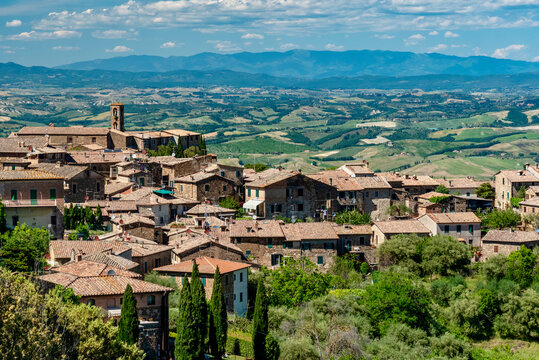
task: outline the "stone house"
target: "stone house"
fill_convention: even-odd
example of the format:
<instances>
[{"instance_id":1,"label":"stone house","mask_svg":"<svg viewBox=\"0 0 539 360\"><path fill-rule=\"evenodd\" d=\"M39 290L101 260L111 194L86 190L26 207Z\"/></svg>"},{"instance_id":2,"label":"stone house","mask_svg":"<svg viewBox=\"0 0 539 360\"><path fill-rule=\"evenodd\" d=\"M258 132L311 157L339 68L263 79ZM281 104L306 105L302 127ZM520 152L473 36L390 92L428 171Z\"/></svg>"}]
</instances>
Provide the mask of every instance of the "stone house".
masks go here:
<instances>
[{"instance_id":1,"label":"stone house","mask_svg":"<svg viewBox=\"0 0 539 360\"><path fill-rule=\"evenodd\" d=\"M531 186L527 188L525 194L525 199L527 200L535 197L539 197L539 186Z\"/></svg>"},{"instance_id":2,"label":"stone house","mask_svg":"<svg viewBox=\"0 0 539 360\"><path fill-rule=\"evenodd\" d=\"M174 185L175 193L183 197L200 202L208 201L213 204L218 203L221 199L229 197L239 200L239 186L232 180L217 174L203 171L198 171L200 172L174 179Z\"/></svg>"},{"instance_id":3,"label":"stone house","mask_svg":"<svg viewBox=\"0 0 539 360\"><path fill-rule=\"evenodd\" d=\"M196 173L216 163L217 159L216 155L208 154L209 155L197 156L190 158L178 158L171 156L159 156L149 158L148 163L155 184L159 184L171 189L174 189L174 180L188 175Z\"/></svg>"},{"instance_id":4,"label":"stone house","mask_svg":"<svg viewBox=\"0 0 539 360\"><path fill-rule=\"evenodd\" d=\"M80 126L58 127L51 125L47 126L40 126L36 127L32 126L25 126L15 134L17 137L23 140L28 137L33 138L38 136L48 139L48 145L73 148L89 144L96 144L109 149L109 128L89 127Z\"/></svg>"},{"instance_id":5,"label":"stone house","mask_svg":"<svg viewBox=\"0 0 539 360\"><path fill-rule=\"evenodd\" d=\"M440 179L441 184L445 186L449 190L450 194L456 195L460 195L469 197L474 195L477 188L486 182L484 181L475 180L473 176L468 176L464 178L449 179L445 180L446 179Z\"/></svg>"},{"instance_id":6,"label":"stone house","mask_svg":"<svg viewBox=\"0 0 539 360\"><path fill-rule=\"evenodd\" d=\"M168 334L169 324L168 315L169 309L168 296L173 289L141 280L138 274L104 265L83 260L81 262L54 268L52 273L40 276L39 279L45 289L50 289L57 285L72 289L75 295L80 296L80 302L102 308L105 318L117 320L121 317L121 301L127 285L131 285L137 304L137 311L142 329L138 345L146 352L147 359L155 359L164 360L169 358L168 341ZM147 328L157 330L147 332Z\"/></svg>"},{"instance_id":7,"label":"stone house","mask_svg":"<svg viewBox=\"0 0 539 360\"><path fill-rule=\"evenodd\" d=\"M499 254L508 255L512 252L520 249L521 245L531 249L539 245L539 234L535 232L527 231L501 230L490 230L483 238L481 241L480 257L480 261L485 261L491 257Z\"/></svg>"},{"instance_id":8,"label":"stone house","mask_svg":"<svg viewBox=\"0 0 539 360\"><path fill-rule=\"evenodd\" d=\"M30 227L43 227L49 230L53 238L62 238L63 232L64 181L62 177L40 170L12 170L8 171L0 171L0 196L5 207L6 219L8 228L13 228L19 224L25 223Z\"/></svg>"},{"instance_id":9,"label":"stone house","mask_svg":"<svg viewBox=\"0 0 539 360\"><path fill-rule=\"evenodd\" d=\"M408 198L405 202L407 206L411 209L414 214L418 214L420 216L430 213L466 212L466 201L463 200L453 195L440 193L433 191Z\"/></svg>"},{"instance_id":10,"label":"stone house","mask_svg":"<svg viewBox=\"0 0 539 360\"><path fill-rule=\"evenodd\" d=\"M300 219L311 217L318 219L326 219L338 210L337 191L334 187L323 182L304 175L300 172L288 171L279 168L266 170L247 177L245 186L246 191L244 208L248 213L257 217L269 219L279 216Z\"/></svg>"},{"instance_id":11,"label":"stone house","mask_svg":"<svg viewBox=\"0 0 539 360\"><path fill-rule=\"evenodd\" d=\"M429 176L403 175L396 173L380 173L379 176L381 176L391 185L394 190L401 190L409 196L415 196L427 193L435 190L437 186L441 185L442 181L433 178ZM397 200L397 194L395 194L395 198L392 200Z\"/></svg>"},{"instance_id":12,"label":"stone house","mask_svg":"<svg viewBox=\"0 0 539 360\"><path fill-rule=\"evenodd\" d=\"M380 221L376 222L372 225L373 231L373 240L371 243L373 246L378 247L385 241L395 235L404 234L415 234L422 237L430 236L431 234L430 230L417 220L413 219L414 220L402 220Z\"/></svg>"},{"instance_id":13,"label":"stone house","mask_svg":"<svg viewBox=\"0 0 539 360\"><path fill-rule=\"evenodd\" d=\"M520 196L518 194L521 187L539 186L539 169L538 165L533 166L528 164L526 164L523 170L502 170L495 174L495 190L496 194L495 201L495 206L500 209L504 209L510 206L510 202L511 198Z\"/></svg>"},{"instance_id":14,"label":"stone house","mask_svg":"<svg viewBox=\"0 0 539 360\"><path fill-rule=\"evenodd\" d=\"M127 169L117 172L117 181L127 183L135 184L139 186L151 186L151 178L149 173L139 168L131 168Z\"/></svg>"},{"instance_id":15,"label":"stone house","mask_svg":"<svg viewBox=\"0 0 539 360\"><path fill-rule=\"evenodd\" d=\"M526 215L539 216L539 197L534 197L529 199L528 199L521 202L520 203L521 214L525 216Z\"/></svg>"},{"instance_id":16,"label":"stone house","mask_svg":"<svg viewBox=\"0 0 539 360\"><path fill-rule=\"evenodd\" d=\"M230 209L218 206L207 204L198 204L193 207L185 212L186 215L197 219L204 218L209 216L213 216L221 218L231 218L235 216L236 212L234 209Z\"/></svg>"},{"instance_id":17,"label":"stone house","mask_svg":"<svg viewBox=\"0 0 539 360\"><path fill-rule=\"evenodd\" d=\"M83 258L90 255L102 253L106 253L113 256L117 256L131 261L131 249L128 244L124 242L108 241L88 241L54 240L49 243L49 252L47 255L47 261L52 266L59 266L76 260L77 255L81 255Z\"/></svg>"},{"instance_id":18,"label":"stone house","mask_svg":"<svg viewBox=\"0 0 539 360\"><path fill-rule=\"evenodd\" d=\"M226 307L228 312L243 316L247 313L248 301L248 269L251 265L249 264L224 260L204 256L190 260L154 269L160 274L174 279L181 289L184 277L190 280L192 274L193 260L197 263L199 270L202 283L205 289L207 300L211 299L215 272L218 267L222 277L222 286Z\"/></svg>"},{"instance_id":19,"label":"stone house","mask_svg":"<svg viewBox=\"0 0 539 360\"><path fill-rule=\"evenodd\" d=\"M144 158L145 155L137 154L132 150L98 150L94 151L68 151L66 158L66 163L83 166L88 166L88 168L95 171L108 178L115 178L116 176L115 170L118 163L129 161L135 158Z\"/></svg>"},{"instance_id":20,"label":"stone house","mask_svg":"<svg viewBox=\"0 0 539 360\"><path fill-rule=\"evenodd\" d=\"M110 222L112 223L113 227L113 231L117 231L145 239L155 241L155 221L146 217L134 214L123 214L114 217Z\"/></svg>"},{"instance_id":21,"label":"stone house","mask_svg":"<svg viewBox=\"0 0 539 360\"><path fill-rule=\"evenodd\" d=\"M28 168L31 163L32 162L28 160L23 158L17 157L0 157L0 170L4 171L15 170L23 170Z\"/></svg>"},{"instance_id":22,"label":"stone house","mask_svg":"<svg viewBox=\"0 0 539 360\"><path fill-rule=\"evenodd\" d=\"M205 256L212 258L240 262L247 262L241 249L237 246L229 242L223 241L218 241L210 236L209 235L196 233L188 230L186 232L174 234L169 241L169 244L173 246L172 253L172 263L177 263L193 259L198 257Z\"/></svg>"},{"instance_id":23,"label":"stone house","mask_svg":"<svg viewBox=\"0 0 539 360\"><path fill-rule=\"evenodd\" d=\"M452 213L427 214L422 216L417 220L420 222L428 229L432 235L446 235L451 236L458 240L477 247L480 246L481 234L481 221L473 212L458 212Z\"/></svg>"},{"instance_id":24,"label":"stone house","mask_svg":"<svg viewBox=\"0 0 539 360\"><path fill-rule=\"evenodd\" d=\"M90 169L86 166L77 166L54 164L50 164L40 163L42 164L31 165L31 168L46 171L61 177L64 179L64 199L66 203L82 203L88 199L93 200L104 200L105 177L95 171Z\"/></svg>"},{"instance_id":25,"label":"stone house","mask_svg":"<svg viewBox=\"0 0 539 360\"><path fill-rule=\"evenodd\" d=\"M373 234L372 225L354 225L346 224L340 225L336 224L332 224L335 232L339 238L338 253L340 255L360 250L361 247L371 245L371 239Z\"/></svg>"}]
</instances>

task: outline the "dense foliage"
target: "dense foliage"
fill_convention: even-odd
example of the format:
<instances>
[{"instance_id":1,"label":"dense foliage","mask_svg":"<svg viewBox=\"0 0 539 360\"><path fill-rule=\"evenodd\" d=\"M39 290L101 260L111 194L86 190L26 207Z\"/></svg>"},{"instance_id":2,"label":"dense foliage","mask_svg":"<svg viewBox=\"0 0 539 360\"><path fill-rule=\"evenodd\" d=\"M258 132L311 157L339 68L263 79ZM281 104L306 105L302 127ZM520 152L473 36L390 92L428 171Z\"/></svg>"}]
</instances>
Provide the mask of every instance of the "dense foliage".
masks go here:
<instances>
[{"instance_id":1,"label":"dense foliage","mask_svg":"<svg viewBox=\"0 0 539 360\"><path fill-rule=\"evenodd\" d=\"M137 302L133 293L132 287L128 284L126 288L122 299L121 316L118 325L118 340L130 344L137 344L139 336L139 322L137 310Z\"/></svg>"},{"instance_id":2,"label":"dense foliage","mask_svg":"<svg viewBox=\"0 0 539 360\"><path fill-rule=\"evenodd\" d=\"M494 199L495 197L495 191L491 184L487 182L486 183L482 183L479 187L476 188L475 193L478 197L486 199Z\"/></svg>"},{"instance_id":3,"label":"dense foliage","mask_svg":"<svg viewBox=\"0 0 539 360\"><path fill-rule=\"evenodd\" d=\"M222 277L217 266L214 276L214 280L209 311L209 346L212 354L216 359L220 359L224 355L226 348L228 324L227 319L227 312L225 300L222 287Z\"/></svg>"},{"instance_id":4,"label":"dense foliage","mask_svg":"<svg viewBox=\"0 0 539 360\"><path fill-rule=\"evenodd\" d=\"M345 211L338 213L335 217L335 222L338 224L349 224L356 225L371 224L371 218L370 214L366 213L363 214L356 210L350 211Z\"/></svg>"},{"instance_id":5,"label":"dense foliage","mask_svg":"<svg viewBox=\"0 0 539 360\"><path fill-rule=\"evenodd\" d=\"M259 282L257 288L253 321L252 340L255 360L267 360L266 351L266 337L268 334L268 301L265 287L263 282Z\"/></svg>"},{"instance_id":6,"label":"dense foliage","mask_svg":"<svg viewBox=\"0 0 539 360\"><path fill-rule=\"evenodd\" d=\"M89 206L84 207L80 206L74 206L72 204L64 209L64 229L69 230L78 229L80 226L85 225L93 230L97 230L102 229L103 225L103 218L102 211L99 204L94 212Z\"/></svg>"},{"instance_id":7,"label":"dense foliage","mask_svg":"<svg viewBox=\"0 0 539 360\"><path fill-rule=\"evenodd\" d=\"M48 231L44 229L34 228L30 228L25 224L16 226L12 231L0 235L0 240L2 244L0 251L0 265L1 265L13 271L26 272L39 272L43 270L46 262L44 257L48 250L50 236Z\"/></svg>"},{"instance_id":8,"label":"dense foliage","mask_svg":"<svg viewBox=\"0 0 539 360\"><path fill-rule=\"evenodd\" d=\"M493 209L486 213L479 213L478 215L482 221L482 227L488 229L501 229L514 227L518 226L521 222L521 217L518 213L511 209L501 210Z\"/></svg>"}]
</instances>

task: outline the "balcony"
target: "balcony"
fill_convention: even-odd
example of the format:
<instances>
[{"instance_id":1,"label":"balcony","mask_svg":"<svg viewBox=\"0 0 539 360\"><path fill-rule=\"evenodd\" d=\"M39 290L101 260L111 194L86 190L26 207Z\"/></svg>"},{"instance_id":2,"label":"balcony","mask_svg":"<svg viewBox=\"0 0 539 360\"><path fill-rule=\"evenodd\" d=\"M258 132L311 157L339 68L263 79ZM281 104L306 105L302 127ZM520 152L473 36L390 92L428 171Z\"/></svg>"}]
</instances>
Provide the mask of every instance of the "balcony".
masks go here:
<instances>
[{"instance_id":1,"label":"balcony","mask_svg":"<svg viewBox=\"0 0 539 360\"><path fill-rule=\"evenodd\" d=\"M59 205L63 205L63 199L59 200L60 199L23 199L19 200L2 200L5 207L13 208L14 207L54 207Z\"/></svg>"}]
</instances>

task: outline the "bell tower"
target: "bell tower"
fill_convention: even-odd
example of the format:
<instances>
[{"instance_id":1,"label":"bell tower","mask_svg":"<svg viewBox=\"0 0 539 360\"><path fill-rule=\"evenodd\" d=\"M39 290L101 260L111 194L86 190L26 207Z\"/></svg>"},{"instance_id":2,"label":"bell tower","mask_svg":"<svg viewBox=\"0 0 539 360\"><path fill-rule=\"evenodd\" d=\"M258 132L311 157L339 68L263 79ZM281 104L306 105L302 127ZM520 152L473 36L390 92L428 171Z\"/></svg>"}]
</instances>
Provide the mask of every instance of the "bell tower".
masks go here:
<instances>
[{"instance_id":1,"label":"bell tower","mask_svg":"<svg viewBox=\"0 0 539 360\"><path fill-rule=\"evenodd\" d=\"M110 107L111 125L111 129L117 130L120 131L124 131L124 104L118 103L113 103Z\"/></svg>"}]
</instances>

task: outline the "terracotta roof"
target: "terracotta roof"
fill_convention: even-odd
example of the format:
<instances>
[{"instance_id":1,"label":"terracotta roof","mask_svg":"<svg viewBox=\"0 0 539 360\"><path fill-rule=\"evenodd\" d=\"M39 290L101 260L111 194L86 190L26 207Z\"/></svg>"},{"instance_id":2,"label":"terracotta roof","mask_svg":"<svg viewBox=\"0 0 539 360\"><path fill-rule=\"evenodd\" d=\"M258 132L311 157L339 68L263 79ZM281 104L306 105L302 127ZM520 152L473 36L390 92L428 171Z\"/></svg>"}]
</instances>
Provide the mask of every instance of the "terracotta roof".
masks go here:
<instances>
[{"instance_id":1,"label":"terracotta roof","mask_svg":"<svg viewBox=\"0 0 539 360\"><path fill-rule=\"evenodd\" d=\"M371 189L390 189L391 185L382 177L374 176L369 176L365 177L357 177L352 179L357 182L360 186L361 188L366 190Z\"/></svg>"},{"instance_id":2,"label":"terracotta roof","mask_svg":"<svg viewBox=\"0 0 539 360\"><path fill-rule=\"evenodd\" d=\"M158 163L162 165L166 165L171 166L187 162L193 161L193 158L177 158L173 156L154 156L156 157L151 157L149 158L149 162L154 163Z\"/></svg>"},{"instance_id":3,"label":"terracotta roof","mask_svg":"<svg viewBox=\"0 0 539 360\"><path fill-rule=\"evenodd\" d=\"M368 168L368 164L366 163L349 163L343 165L339 168L356 175L366 175L375 174L372 170Z\"/></svg>"},{"instance_id":4,"label":"terracotta roof","mask_svg":"<svg viewBox=\"0 0 539 360\"><path fill-rule=\"evenodd\" d=\"M182 137L184 136L197 135L201 135L201 134L196 132L180 129L170 129L166 130L163 130L163 132L168 133L173 135Z\"/></svg>"},{"instance_id":5,"label":"terracotta roof","mask_svg":"<svg viewBox=\"0 0 539 360\"><path fill-rule=\"evenodd\" d=\"M20 164L30 164L31 162L31 161L25 158L17 157L0 157L0 163L5 164L13 164L15 163Z\"/></svg>"},{"instance_id":6,"label":"terracotta roof","mask_svg":"<svg viewBox=\"0 0 539 360\"><path fill-rule=\"evenodd\" d=\"M123 225L138 224L143 224L153 226L155 226L155 221L146 217L134 214L120 214L122 215L115 216L114 219L111 219L111 222L117 224Z\"/></svg>"},{"instance_id":7,"label":"terracotta roof","mask_svg":"<svg viewBox=\"0 0 539 360\"><path fill-rule=\"evenodd\" d=\"M224 215L235 215L235 210L207 204L197 204L192 208L187 211L186 214L191 216L204 215L217 215L215 216Z\"/></svg>"},{"instance_id":8,"label":"terracotta roof","mask_svg":"<svg viewBox=\"0 0 539 360\"><path fill-rule=\"evenodd\" d=\"M14 153L24 155L32 151L32 148L35 148L45 146L46 140L43 136L38 139L30 139L14 137L10 137L8 138L0 138L0 153Z\"/></svg>"},{"instance_id":9,"label":"terracotta roof","mask_svg":"<svg viewBox=\"0 0 539 360\"><path fill-rule=\"evenodd\" d=\"M218 174L212 172L200 171L199 172L177 178L173 181L183 183L197 183L208 180L208 179L217 178L232 183L233 181L227 178L223 177Z\"/></svg>"},{"instance_id":10,"label":"terracotta roof","mask_svg":"<svg viewBox=\"0 0 539 360\"><path fill-rule=\"evenodd\" d=\"M430 230L425 227L422 223L417 220L394 220L392 221L383 221L375 222L374 225L378 227L383 233L388 234L401 234L411 233L426 234L430 234Z\"/></svg>"},{"instance_id":11,"label":"terracotta roof","mask_svg":"<svg viewBox=\"0 0 539 360\"><path fill-rule=\"evenodd\" d=\"M284 238L284 234L281 228L279 221L273 220L235 220L230 226L230 237L235 238L241 237L278 238Z\"/></svg>"},{"instance_id":12,"label":"terracotta roof","mask_svg":"<svg viewBox=\"0 0 539 360\"><path fill-rule=\"evenodd\" d=\"M195 259L201 274L208 275L213 275L218 267L221 274L225 274L250 267L251 265L249 264L218 259L206 257L199 257ZM193 261L185 261L180 263L163 266L153 270L160 272L185 273L192 273Z\"/></svg>"},{"instance_id":13,"label":"terracotta roof","mask_svg":"<svg viewBox=\"0 0 539 360\"><path fill-rule=\"evenodd\" d=\"M173 248L172 246L157 244L136 243L130 242L123 242L128 244L132 248L132 257L142 257L151 255L163 252L169 251Z\"/></svg>"},{"instance_id":14,"label":"terracotta roof","mask_svg":"<svg viewBox=\"0 0 539 360\"><path fill-rule=\"evenodd\" d=\"M510 181L513 182L535 182L539 183L539 177L536 177L534 174L527 170L502 170L495 175L500 174L502 175Z\"/></svg>"},{"instance_id":15,"label":"terracotta roof","mask_svg":"<svg viewBox=\"0 0 539 360\"><path fill-rule=\"evenodd\" d=\"M130 248L125 243L110 241L86 241L58 240L54 240L50 241L49 250L52 256L57 259L71 258L72 252L73 250L75 255L80 252L84 255L88 255L98 253L107 250L112 250L113 254L122 252Z\"/></svg>"},{"instance_id":16,"label":"terracotta roof","mask_svg":"<svg viewBox=\"0 0 539 360\"><path fill-rule=\"evenodd\" d=\"M130 200L136 202L137 206L151 206L155 205L178 204L184 204L186 205L197 204L198 202L191 199L187 199L173 194L165 195L158 195L153 192L160 189L160 188L143 187L141 188L126 194L122 194L121 197L122 200Z\"/></svg>"},{"instance_id":17,"label":"terracotta roof","mask_svg":"<svg viewBox=\"0 0 539 360\"><path fill-rule=\"evenodd\" d=\"M39 164L34 164L29 167L39 170L46 171L52 174L54 174L67 180L71 179L89 168L86 166L64 165L65 166L55 164L47 163L37 163Z\"/></svg>"},{"instance_id":18,"label":"terracotta roof","mask_svg":"<svg viewBox=\"0 0 539 360\"><path fill-rule=\"evenodd\" d=\"M72 288L75 294L84 297L114 295L122 295L125 291L127 285L131 286L134 294L155 293L165 293L172 292L173 289L134 278L122 276L107 276L85 277L80 277L71 274L57 273L40 276L40 280Z\"/></svg>"},{"instance_id":19,"label":"terracotta roof","mask_svg":"<svg viewBox=\"0 0 539 360\"><path fill-rule=\"evenodd\" d=\"M50 270L54 272L65 273L75 275L79 277L89 277L111 275L125 276L135 278L139 278L142 276L136 273L119 268L114 267L110 265L92 261L88 260L82 260L78 261L73 261L61 266L55 267Z\"/></svg>"},{"instance_id":20,"label":"terracotta roof","mask_svg":"<svg viewBox=\"0 0 539 360\"><path fill-rule=\"evenodd\" d=\"M57 180L63 180L63 177L44 171L40 170L26 169L28 170L20 170L0 171L0 181L8 181L31 180L48 180L52 179Z\"/></svg>"},{"instance_id":21,"label":"terracotta roof","mask_svg":"<svg viewBox=\"0 0 539 360\"><path fill-rule=\"evenodd\" d=\"M521 207L523 205L528 206L539 207L539 197L535 197L522 201L523 202L520 202Z\"/></svg>"},{"instance_id":22,"label":"terracotta roof","mask_svg":"<svg viewBox=\"0 0 539 360\"><path fill-rule=\"evenodd\" d=\"M431 213L424 215L432 219L435 223L440 224L464 223L481 223L481 220L472 212L457 212L453 213Z\"/></svg>"},{"instance_id":23,"label":"terracotta roof","mask_svg":"<svg viewBox=\"0 0 539 360\"><path fill-rule=\"evenodd\" d=\"M312 223L304 223L282 224L281 227L285 237L285 241L317 240L338 240L339 238L334 229L332 223L326 222L316 222Z\"/></svg>"},{"instance_id":24,"label":"terracotta roof","mask_svg":"<svg viewBox=\"0 0 539 360\"><path fill-rule=\"evenodd\" d=\"M433 197L450 197L453 195L441 193L433 191L423 194L419 195L418 194L418 198L424 199L428 200Z\"/></svg>"},{"instance_id":25,"label":"terracotta roof","mask_svg":"<svg viewBox=\"0 0 539 360\"><path fill-rule=\"evenodd\" d=\"M133 151L124 150L122 151L68 151L68 160L72 161L79 164L88 164L93 163L97 164L102 163L115 164L124 161L129 160L130 155L134 155ZM145 156L141 154L136 154L137 158L145 158Z\"/></svg>"},{"instance_id":26,"label":"terracotta roof","mask_svg":"<svg viewBox=\"0 0 539 360\"><path fill-rule=\"evenodd\" d=\"M127 177L135 175L141 173L146 173L146 172L140 169L133 168L131 169L127 169L122 171L118 173L118 176L127 176Z\"/></svg>"},{"instance_id":27,"label":"terracotta roof","mask_svg":"<svg viewBox=\"0 0 539 360\"><path fill-rule=\"evenodd\" d=\"M182 240L180 239L174 240L174 247L172 251L175 254L181 257L185 253L193 253L193 250L199 250L214 246L220 247L226 249L227 253L229 251L242 255L243 251L239 247L232 243L224 241L216 241L210 237L204 234L204 235L197 234L191 239L187 239ZM183 241L183 244L178 242Z\"/></svg>"},{"instance_id":28,"label":"terracotta roof","mask_svg":"<svg viewBox=\"0 0 539 360\"><path fill-rule=\"evenodd\" d=\"M125 258L121 256L104 253L99 253L83 256L82 260L85 260L112 266L112 267L124 270L130 270L138 267L140 265L135 262Z\"/></svg>"},{"instance_id":29,"label":"terracotta roof","mask_svg":"<svg viewBox=\"0 0 539 360\"><path fill-rule=\"evenodd\" d=\"M84 203L74 203L74 205L79 205L83 207L88 206L95 209L99 205L102 210L106 210L110 216L110 212L137 212L137 205L135 201L129 200L90 200ZM66 207L68 207L72 204L65 204Z\"/></svg>"},{"instance_id":30,"label":"terracotta roof","mask_svg":"<svg viewBox=\"0 0 539 360\"><path fill-rule=\"evenodd\" d=\"M443 184L448 187L446 188L453 189L459 189L476 188L480 186L480 185L484 183L484 181L479 181L472 178L466 177L468 178L463 178L451 179L447 180L447 185Z\"/></svg>"},{"instance_id":31,"label":"terracotta roof","mask_svg":"<svg viewBox=\"0 0 539 360\"><path fill-rule=\"evenodd\" d=\"M75 126L66 127L46 126L25 126L17 133L19 136L24 135L73 135L77 136L82 135L97 135L104 136L108 135L110 129L108 128L93 127Z\"/></svg>"},{"instance_id":32,"label":"terracotta roof","mask_svg":"<svg viewBox=\"0 0 539 360\"><path fill-rule=\"evenodd\" d=\"M246 180L247 182L245 186L248 187L258 187L260 188L265 187L298 175L298 173L293 171L274 169L272 168L249 176Z\"/></svg>"},{"instance_id":33,"label":"terracotta roof","mask_svg":"<svg viewBox=\"0 0 539 360\"><path fill-rule=\"evenodd\" d=\"M368 234L372 234L373 230L371 225L342 225L332 224L334 230L337 235L352 235L361 234L359 235Z\"/></svg>"},{"instance_id":34,"label":"terracotta roof","mask_svg":"<svg viewBox=\"0 0 539 360\"><path fill-rule=\"evenodd\" d=\"M535 232L506 230L491 230L482 238L482 242L510 243L521 243L539 241L539 234Z\"/></svg>"},{"instance_id":35,"label":"terracotta roof","mask_svg":"<svg viewBox=\"0 0 539 360\"><path fill-rule=\"evenodd\" d=\"M414 186L437 186L441 184L439 180L431 178L430 176L418 175L420 176L406 176L402 177L402 182L403 186L407 187Z\"/></svg>"},{"instance_id":36,"label":"terracotta roof","mask_svg":"<svg viewBox=\"0 0 539 360\"><path fill-rule=\"evenodd\" d=\"M106 184L105 185L104 193L107 195L112 195L120 193L125 191L131 188L134 185L131 183L117 182L114 182Z\"/></svg>"}]
</instances>

